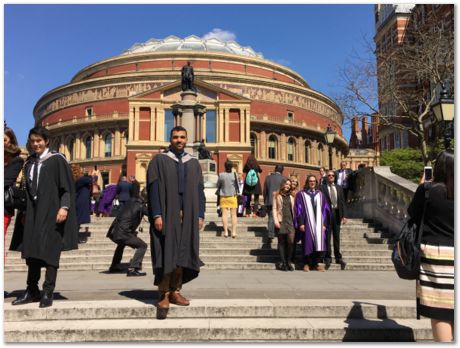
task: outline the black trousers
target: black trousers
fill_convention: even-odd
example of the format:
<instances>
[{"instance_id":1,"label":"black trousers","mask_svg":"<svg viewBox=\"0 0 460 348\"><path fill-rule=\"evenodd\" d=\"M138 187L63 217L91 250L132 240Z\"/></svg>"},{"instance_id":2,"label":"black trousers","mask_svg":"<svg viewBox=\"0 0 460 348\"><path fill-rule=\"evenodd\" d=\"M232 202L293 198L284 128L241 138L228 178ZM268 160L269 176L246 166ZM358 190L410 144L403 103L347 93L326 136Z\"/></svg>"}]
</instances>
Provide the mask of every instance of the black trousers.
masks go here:
<instances>
[{"instance_id":1,"label":"black trousers","mask_svg":"<svg viewBox=\"0 0 460 348\"><path fill-rule=\"evenodd\" d=\"M246 214L250 213L251 201L251 196L254 195L254 204L252 212L255 213L258 211L259 205L259 194L247 194L245 195L247 199L245 209L246 207Z\"/></svg>"},{"instance_id":2,"label":"black trousers","mask_svg":"<svg viewBox=\"0 0 460 348\"><path fill-rule=\"evenodd\" d=\"M46 267L45 279L43 285L43 290L48 293L52 293L54 291L56 282L57 274L57 267L49 265L44 262L40 260L34 259L27 259L28 270L27 281L27 288L31 291L39 291L38 284L41 274L41 268Z\"/></svg>"},{"instance_id":3,"label":"black trousers","mask_svg":"<svg viewBox=\"0 0 460 348\"><path fill-rule=\"evenodd\" d=\"M324 251L314 251L313 253L304 256L304 264L308 264L310 267L314 267L324 259Z\"/></svg>"},{"instance_id":4,"label":"black trousers","mask_svg":"<svg viewBox=\"0 0 460 348\"><path fill-rule=\"evenodd\" d=\"M341 221L339 217L339 213L338 209L332 209L331 229L330 233L327 233L327 250L325 256L325 261L332 261L331 252L331 238L333 239L334 253L335 261L339 263L342 259L342 255L340 252L340 237Z\"/></svg>"},{"instance_id":5,"label":"black trousers","mask_svg":"<svg viewBox=\"0 0 460 348\"><path fill-rule=\"evenodd\" d=\"M134 236L124 242L118 243L112 261L111 267L114 267L120 263L122 259L125 246L131 247L136 250L134 255L130 263L129 268L139 269L147 249L147 244L138 237Z\"/></svg>"},{"instance_id":6,"label":"black trousers","mask_svg":"<svg viewBox=\"0 0 460 348\"><path fill-rule=\"evenodd\" d=\"M268 231L268 238L274 238L275 236L275 230L274 221L272 213L272 207L271 205L269 206L266 205L268 220L267 233Z\"/></svg>"}]
</instances>

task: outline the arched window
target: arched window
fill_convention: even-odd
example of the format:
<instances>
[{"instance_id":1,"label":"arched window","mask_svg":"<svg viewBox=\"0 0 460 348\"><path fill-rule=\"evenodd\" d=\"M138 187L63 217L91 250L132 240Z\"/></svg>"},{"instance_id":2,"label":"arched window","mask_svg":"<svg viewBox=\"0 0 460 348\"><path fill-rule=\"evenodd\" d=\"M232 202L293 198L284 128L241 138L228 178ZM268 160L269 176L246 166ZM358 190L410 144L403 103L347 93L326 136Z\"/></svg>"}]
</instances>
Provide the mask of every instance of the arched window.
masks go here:
<instances>
[{"instance_id":1,"label":"arched window","mask_svg":"<svg viewBox=\"0 0 460 348\"><path fill-rule=\"evenodd\" d=\"M86 159L91 159L92 149L92 141L91 136L87 136L85 140L85 147L86 151L85 156Z\"/></svg>"},{"instance_id":2,"label":"arched window","mask_svg":"<svg viewBox=\"0 0 460 348\"><path fill-rule=\"evenodd\" d=\"M319 144L317 149L318 151L317 157L318 159L318 165L322 166L323 164L323 158L322 160L323 154L323 145L321 144Z\"/></svg>"},{"instance_id":3,"label":"arched window","mask_svg":"<svg viewBox=\"0 0 460 348\"><path fill-rule=\"evenodd\" d=\"M305 143L305 163L310 163L311 159L311 144L309 140L306 140Z\"/></svg>"},{"instance_id":4,"label":"arched window","mask_svg":"<svg viewBox=\"0 0 460 348\"><path fill-rule=\"evenodd\" d=\"M112 137L111 133L109 133L105 136L104 141L104 156L107 157L111 157L112 155Z\"/></svg>"},{"instance_id":5,"label":"arched window","mask_svg":"<svg viewBox=\"0 0 460 348\"><path fill-rule=\"evenodd\" d=\"M288 140L287 147L287 157L288 161L294 161L295 159L295 147L296 143L294 139L293 138L289 138Z\"/></svg>"},{"instance_id":6,"label":"arched window","mask_svg":"<svg viewBox=\"0 0 460 348\"><path fill-rule=\"evenodd\" d=\"M256 135L253 133L250 134L251 149L251 153L257 157L257 145L258 147L257 139Z\"/></svg>"},{"instance_id":7,"label":"arched window","mask_svg":"<svg viewBox=\"0 0 460 348\"><path fill-rule=\"evenodd\" d=\"M277 137L273 135L272 134L269 138L268 145L268 155L269 159L276 159Z\"/></svg>"}]
</instances>

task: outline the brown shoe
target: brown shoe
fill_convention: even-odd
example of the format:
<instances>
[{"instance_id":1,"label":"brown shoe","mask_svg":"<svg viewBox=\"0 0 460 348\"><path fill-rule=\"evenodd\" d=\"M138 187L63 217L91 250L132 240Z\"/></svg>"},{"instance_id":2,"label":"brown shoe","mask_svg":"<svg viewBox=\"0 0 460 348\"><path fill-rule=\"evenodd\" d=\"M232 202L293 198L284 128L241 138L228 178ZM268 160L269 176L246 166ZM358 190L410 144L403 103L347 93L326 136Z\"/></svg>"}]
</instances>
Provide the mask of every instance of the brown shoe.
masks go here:
<instances>
[{"instance_id":1,"label":"brown shoe","mask_svg":"<svg viewBox=\"0 0 460 348\"><path fill-rule=\"evenodd\" d=\"M157 303L157 307L161 309L169 309L170 302L169 298L170 296L170 292L162 292L159 300Z\"/></svg>"},{"instance_id":2,"label":"brown shoe","mask_svg":"<svg viewBox=\"0 0 460 348\"><path fill-rule=\"evenodd\" d=\"M310 268L308 264L305 264L303 268L304 273L305 272L309 272L310 270Z\"/></svg>"},{"instance_id":3,"label":"brown shoe","mask_svg":"<svg viewBox=\"0 0 460 348\"><path fill-rule=\"evenodd\" d=\"M172 303L181 306L188 306L190 303L191 302L181 295L179 291L175 291L171 293L170 292L169 299L170 303Z\"/></svg>"},{"instance_id":4,"label":"brown shoe","mask_svg":"<svg viewBox=\"0 0 460 348\"><path fill-rule=\"evenodd\" d=\"M317 265L314 267L316 271L321 272L325 272L325 268L321 265Z\"/></svg>"}]
</instances>

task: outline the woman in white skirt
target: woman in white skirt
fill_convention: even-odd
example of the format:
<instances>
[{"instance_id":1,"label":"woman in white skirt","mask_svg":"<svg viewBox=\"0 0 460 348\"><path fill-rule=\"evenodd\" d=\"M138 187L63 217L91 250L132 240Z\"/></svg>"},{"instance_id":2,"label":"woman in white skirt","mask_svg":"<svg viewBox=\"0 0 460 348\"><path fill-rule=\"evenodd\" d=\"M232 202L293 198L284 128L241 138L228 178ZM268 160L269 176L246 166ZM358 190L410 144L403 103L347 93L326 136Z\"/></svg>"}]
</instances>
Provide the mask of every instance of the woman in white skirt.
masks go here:
<instances>
[{"instance_id":1,"label":"woman in white skirt","mask_svg":"<svg viewBox=\"0 0 460 348\"><path fill-rule=\"evenodd\" d=\"M454 331L454 154L443 150L438 156L435 162L432 185L429 189L429 196L426 207L421 242L421 262L419 279L417 281L417 319L421 315L432 319L431 320L434 341L447 342L453 341ZM419 224L422 218L425 199L425 187L422 183L418 188L408 209L409 215Z\"/></svg>"}]
</instances>

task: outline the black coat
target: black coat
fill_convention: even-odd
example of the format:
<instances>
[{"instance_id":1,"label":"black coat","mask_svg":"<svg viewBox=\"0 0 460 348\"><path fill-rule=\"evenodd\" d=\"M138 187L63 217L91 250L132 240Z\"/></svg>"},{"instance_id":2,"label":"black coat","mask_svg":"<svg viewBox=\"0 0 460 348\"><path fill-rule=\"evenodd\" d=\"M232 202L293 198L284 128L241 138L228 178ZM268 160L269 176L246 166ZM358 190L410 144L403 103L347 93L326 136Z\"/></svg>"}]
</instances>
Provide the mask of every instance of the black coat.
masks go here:
<instances>
[{"instance_id":1,"label":"black coat","mask_svg":"<svg viewBox=\"0 0 460 348\"><path fill-rule=\"evenodd\" d=\"M346 215L346 205L344 193L343 188L337 185L335 185L337 192L337 206L339 214L339 220L341 221ZM331 203L331 199L329 193L328 186L326 185L320 185L320 189L323 193L325 196L330 207L332 207Z\"/></svg>"},{"instance_id":2,"label":"black coat","mask_svg":"<svg viewBox=\"0 0 460 348\"><path fill-rule=\"evenodd\" d=\"M89 223L91 222L90 217L91 203L91 199L92 179L90 176L84 175L77 180L76 185L76 203L77 217L78 225Z\"/></svg>"},{"instance_id":3,"label":"black coat","mask_svg":"<svg viewBox=\"0 0 460 348\"><path fill-rule=\"evenodd\" d=\"M17 157L12 158L10 162L7 166L4 167L4 190L6 190L15 183L22 168L24 164L24 160L19 156L15 156ZM4 212L8 213L10 216L14 215L14 210L12 209L8 210L4 208Z\"/></svg>"},{"instance_id":4,"label":"black coat","mask_svg":"<svg viewBox=\"0 0 460 348\"><path fill-rule=\"evenodd\" d=\"M10 250L22 251L22 257L27 260L32 258L43 261L47 264L58 267L61 251L78 249L78 233L75 204L75 186L70 167L64 156L59 153L50 153L42 161L39 177L37 195L37 201L33 200L30 191L31 186L30 173L33 162L30 157L26 162L25 169L27 188L27 208L25 214L25 224L23 228L15 228L11 243ZM67 218L64 222L57 224L56 217L60 207L68 207L68 213Z\"/></svg>"},{"instance_id":5,"label":"black coat","mask_svg":"<svg viewBox=\"0 0 460 348\"><path fill-rule=\"evenodd\" d=\"M262 169L258 165L255 167L250 167L247 163L244 167L243 172L247 174L253 168L256 172L258 177L258 181L256 185L254 186L250 186L246 184L246 180L245 179L243 190L243 194L246 195L255 194L259 195L263 193L262 192L261 186L259 173L261 173Z\"/></svg>"},{"instance_id":6,"label":"black coat","mask_svg":"<svg viewBox=\"0 0 460 348\"><path fill-rule=\"evenodd\" d=\"M133 237L137 234L136 230L140 224L144 215L148 215L147 207L144 203L140 198L132 198L125 203L115 219L112 223L106 236L116 243L123 243Z\"/></svg>"},{"instance_id":7,"label":"black coat","mask_svg":"<svg viewBox=\"0 0 460 348\"><path fill-rule=\"evenodd\" d=\"M185 173L185 178L182 209L183 219L181 224L181 199L178 187L178 161L175 155L171 151L158 154L149 162L147 177L147 184L149 199L149 209L151 244L152 267L155 275L154 285L158 285L163 280L163 275L172 272L178 267L183 267L182 282L185 284L198 276L200 268L203 264L199 257L199 218L204 216L205 199L203 177L200 164L196 158L188 154L182 157ZM158 210L163 220L163 230L158 232L155 228L153 218Z\"/></svg>"}]
</instances>

